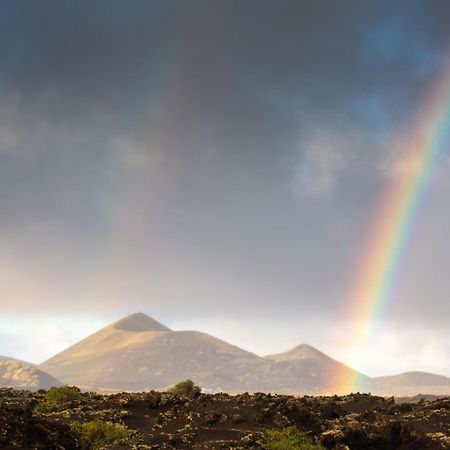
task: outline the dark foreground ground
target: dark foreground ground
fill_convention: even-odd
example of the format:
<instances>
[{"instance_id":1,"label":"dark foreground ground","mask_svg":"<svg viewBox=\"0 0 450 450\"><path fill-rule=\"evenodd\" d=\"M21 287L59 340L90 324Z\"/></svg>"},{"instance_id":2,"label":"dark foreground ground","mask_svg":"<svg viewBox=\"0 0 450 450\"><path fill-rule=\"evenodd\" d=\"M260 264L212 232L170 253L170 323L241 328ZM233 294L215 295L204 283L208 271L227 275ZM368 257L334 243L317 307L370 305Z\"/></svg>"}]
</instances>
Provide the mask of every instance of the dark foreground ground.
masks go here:
<instances>
[{"instance_id":1,"label":"dark foreground ground","mask_svg":"<svg viewBox=\"0 0 450 450\"><path fill-rule=\"evenodd\" d=\"M328 449L368 450L373 449L450 449L450 398L412 403L395 404L394 400L359 394L340 397L297 397L262 394L245 394L233 396L225 394L207 395L203 394L191 399L178 397L171 394L154 392L134 394L125 393L112 395L82 394L80 398L48 407L45 392L33 393L3 388L0 392L0 449L68 449L91 448L87 442L83 444L73 425L90 422L111 422L125 424L128 435L122 444L105 446L114 449L265 449L264 429L281 429L293 425L305 432L317 443Z\"/></svg>"}]
</instances>

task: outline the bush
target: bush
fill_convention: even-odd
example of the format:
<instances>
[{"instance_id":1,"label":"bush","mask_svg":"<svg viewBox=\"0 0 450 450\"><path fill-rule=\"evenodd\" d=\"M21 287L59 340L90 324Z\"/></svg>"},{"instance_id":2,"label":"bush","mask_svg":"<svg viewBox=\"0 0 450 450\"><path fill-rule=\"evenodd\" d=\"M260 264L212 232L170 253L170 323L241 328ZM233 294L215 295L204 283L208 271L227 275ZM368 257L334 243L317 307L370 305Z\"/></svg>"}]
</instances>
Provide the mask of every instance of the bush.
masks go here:
<instances>
[{"instance_id":1,"label":"bush","mask_svg":"<svg viewBox=\"0 0 450 450\"><path fill-rule=\"evenodd\" d=\"M37 413L45 413L57 410L66 404L75 401L80 401L83 397L81 391L77 387L65 385L60 387L52 387L46 392L44 400L37 405L33 410Z\"/></svg>"},{"instance_id":2,"label":"bush","mask_svg":"<svg viewBox=\"0 0 450 450\"><path fill-rule=\"evenodd\" d=\"M186 380L178 383L169 389L168 392L177 395L190 397L194 397L200 394L201 393L201 389L199 386L195 385L193 381L188 379Z\"/></svg>"},{"instance_id":3,"label":"bush","mask_svg":"<svg viewBox=\"0 0 450 450\"><path fill-rule=\"evenodd\" d=\"M106 446L125 444L130 435L130 430L125 425L109 422L104 422L100 420L96 420L85 423L77 422L71 424L72 430L78 439L83 449L90 450L98 450Z\"/></svg>"},{"instance_id":4,"label":"bush","mask_svg":"<svg viewBox=\"0 0 450 450\"><path fill-rule=\"evenodd\" d=\"M313 440L304 433L300 432L295 426L291 426L283 429L284 430L267 430L265 433L265 442L264 447L269 450L323 450L322 446L314 443Z\"/></svg>"},{"instance_id":5,"label":"bush","mask_svg":"<svg viewBox=\"0 0 450 450\"><path fill-rule=\"evenodd\" d=\"M81 400L82 396L81 392L77 387L65 385L60 387L53 387L48 390L46 394L46 400L57 405L61 405L75 400Z\"/></svg>"}]
</instances>

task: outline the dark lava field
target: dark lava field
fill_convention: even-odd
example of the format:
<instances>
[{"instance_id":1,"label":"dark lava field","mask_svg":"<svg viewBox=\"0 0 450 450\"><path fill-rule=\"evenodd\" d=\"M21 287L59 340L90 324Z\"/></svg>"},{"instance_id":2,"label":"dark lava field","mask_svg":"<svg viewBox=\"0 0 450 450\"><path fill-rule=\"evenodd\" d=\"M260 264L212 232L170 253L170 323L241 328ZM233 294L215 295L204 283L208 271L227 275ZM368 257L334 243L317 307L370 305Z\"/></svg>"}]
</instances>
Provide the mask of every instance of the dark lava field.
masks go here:
<instances>
[{"instance_id":1,"label":"dark lava field","mask_svg":"<svg viewBox=\"0 0 450 450\"><path fill-rule=\"evenodd\" d=\"M67 400L51 400L45 391L34 393L3 388L0 392L0 449L20 449L194 449L341 449L360 450L383 449L450 449L450 398L420 401L416 403L396 403L394 399L386 399L365 394L355 394L339 397L298 397L260 393L235 395L221 394L201 394L190 398L167 393L154 392L102 395L94 393L80 393ZM308 440L309 444L297 444L288 440L269 443L267 430L295 430Z\"/></svg>"}]
</instances>

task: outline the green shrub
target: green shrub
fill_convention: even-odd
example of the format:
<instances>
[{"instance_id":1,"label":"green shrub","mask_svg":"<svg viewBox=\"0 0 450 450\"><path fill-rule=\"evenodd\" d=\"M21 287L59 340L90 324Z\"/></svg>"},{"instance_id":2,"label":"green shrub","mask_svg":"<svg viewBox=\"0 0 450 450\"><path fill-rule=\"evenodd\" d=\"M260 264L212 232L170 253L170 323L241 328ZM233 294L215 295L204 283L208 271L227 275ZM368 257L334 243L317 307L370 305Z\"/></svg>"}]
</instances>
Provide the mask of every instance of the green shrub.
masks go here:
<instances>
[{"instance_id":1,"label":"green shrub","mask_svg":"<svg viewBox=\"0 0 450 450\"><path fill-rule=\"evenodd\" d=\"M48 390L46 394L46 400L57 405L61 405L75 400L81 400L82 396L81 392L78 387L73 386L66 385L59 387L53 387Z\"/></svg>"},{"instance_id":2,"label":"green shrub","mask_svg":"<svg viewBox=\"0 0 450 450\"><path fill-rule=\"evenodd\" d=\"M34 413L46 413L60 409L64 405L73 401L77 401L82 400L83 396L81 392L77 387L65 385L60 387L52 387L46 392L44 400L39 403L34 409Z\"/></svg>"},{"instance_id":3,"label":"green shrub","mask_svg":"<svg viewBox=\"0 0 450 450\"><path fill-rule=\"evenodd\" d=\"M295 426L291 426L283 429L284 430L267 430L265 433L265 442L264 447L269 450L323 450L322 446L314 443L313 440L304 433L300 432Z\"/></svg>"},{"instance_id":4,"label":"green shrub","mask_svg":"<svg viewBox=\"0 0 450 450\"><path fill-rule=\"evenodd\" d=\"M130 430L125 425L109 422L104 422L100 420L96 420L85 423L75 422L71 424L72 431L74 432L84 450L97 450L107 446L125 444L130 435Z\"/></svg>"},{"instance_id":5,"label":"green shrub","mask_svg":"<svg viewBox=\"0 0 450 450\"><path fill-rule=\"evenodd\" d=\"M201 389L199 386L195 385L193 381L188 379L186 380L178 383L169 389L168 392L177 395L190 397L194 397L201 393Z\"/></svg>"}]
</instances>

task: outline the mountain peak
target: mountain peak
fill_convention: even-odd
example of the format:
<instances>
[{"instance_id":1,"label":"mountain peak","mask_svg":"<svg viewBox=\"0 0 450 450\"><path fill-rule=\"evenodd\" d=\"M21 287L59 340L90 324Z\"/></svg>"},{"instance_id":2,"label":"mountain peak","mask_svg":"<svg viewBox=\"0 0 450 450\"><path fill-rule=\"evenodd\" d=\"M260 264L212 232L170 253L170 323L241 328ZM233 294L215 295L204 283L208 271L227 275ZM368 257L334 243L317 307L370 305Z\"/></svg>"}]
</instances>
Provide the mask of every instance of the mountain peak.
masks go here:
<instances>
[{"instance_id":1,"label":"mountain peak","mask_svg":"<svg viewBox=\"0 0 450 450\"><path fill-rule=\"evenodd\" d=\"M315 348L307 344L303 343L295 347L288 352L290 355L298 357L300 359L314 359L321 358L326 356L328 358L326 355Z\"/></svg>"},{"instance_id":2,"label":"mountain peak","mask_svg":"<svg viewBox=\"0 0 450 450\"><path fill-rule=\"evenodd\" d=\"M158 331L171 331L169 328L160 323L143 313L139 312L130 315L112 324L111 327L118 330L128 331L135 332Z\"/></svg>"},{"instance_id":3,"label":"mountain peak","mask_svg":"<svg viewBox=\"0 0 450 450\"><path fill-rule=\"evenodd\" d=\"M268 359L278 360L289 361L312 359L318 360L319 359L330 359L327 355L321 352L315 348L307 344L300 344L288 351L283 353L271 355L267 356Z\"/></svg>"}]
</instances>

